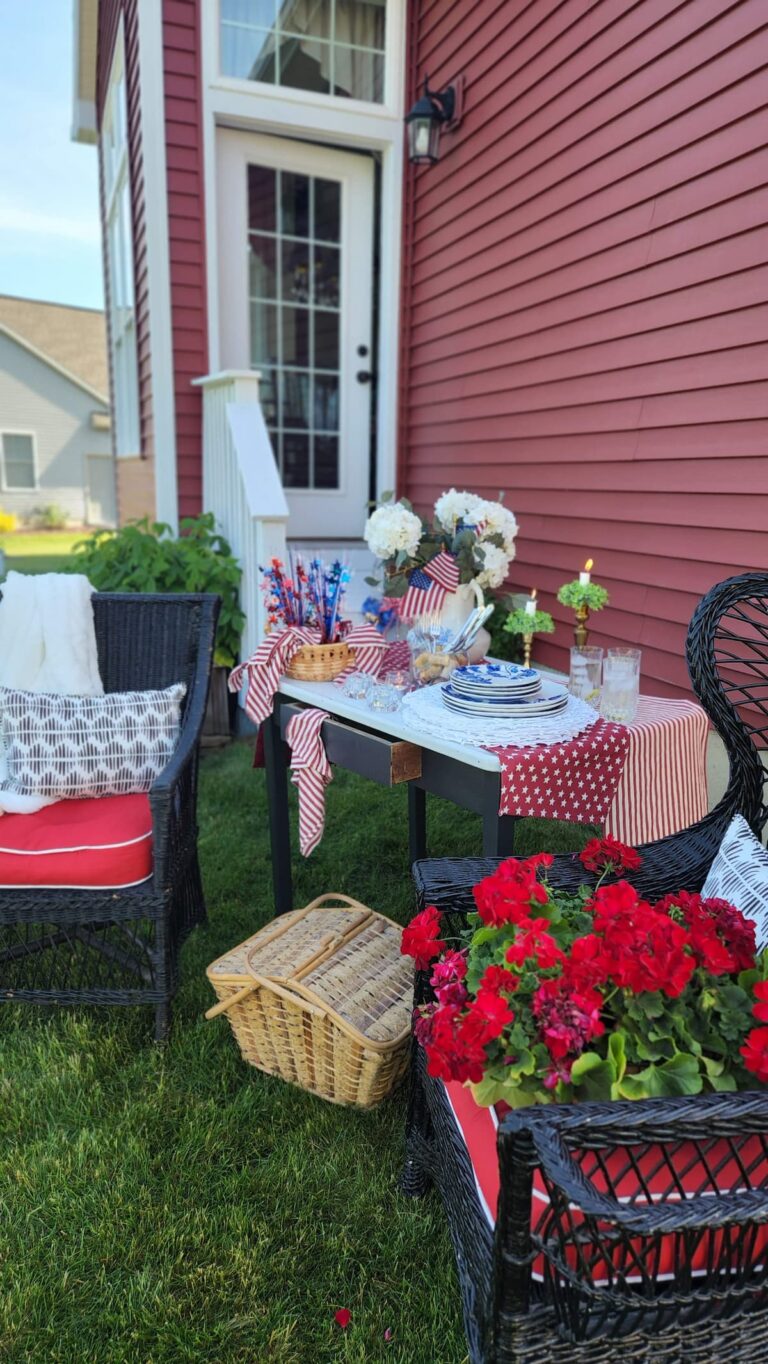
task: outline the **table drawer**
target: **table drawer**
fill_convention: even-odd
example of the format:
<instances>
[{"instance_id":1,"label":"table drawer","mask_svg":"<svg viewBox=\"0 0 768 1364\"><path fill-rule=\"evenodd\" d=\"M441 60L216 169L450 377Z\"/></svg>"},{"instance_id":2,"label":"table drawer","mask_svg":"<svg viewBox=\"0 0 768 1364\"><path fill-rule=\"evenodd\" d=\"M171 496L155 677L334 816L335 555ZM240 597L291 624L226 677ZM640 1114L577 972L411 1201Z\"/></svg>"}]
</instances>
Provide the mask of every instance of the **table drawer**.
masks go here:
<instances>
[{"instance_id":1,"label":"table drawer","mask_svg":"<svg viewBox=\"0 0 768 1364\"><path fill-rule=\"evenodd\" d=\"M329 761L385 786L390 786L420 778L422 771L422 749L414 744L374 733L343 720L330 718L324 722L321 733ZM283 704L280 709L280 728L284 738L290 718L308 708L299 704Z\"/></svg>"}]
</instances>

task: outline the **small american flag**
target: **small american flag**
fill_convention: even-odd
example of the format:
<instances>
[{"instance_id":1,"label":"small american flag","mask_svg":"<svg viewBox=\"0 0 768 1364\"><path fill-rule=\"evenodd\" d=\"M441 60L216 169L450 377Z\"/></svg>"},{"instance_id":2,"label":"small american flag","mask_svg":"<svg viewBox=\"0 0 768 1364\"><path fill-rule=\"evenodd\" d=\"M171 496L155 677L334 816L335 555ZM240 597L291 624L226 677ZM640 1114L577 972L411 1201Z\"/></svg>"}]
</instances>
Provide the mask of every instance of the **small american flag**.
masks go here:
<instances>
[{"instance_id":1,"label":"small american flag","mask_svg":"<svg viewBox=\"0 0 768 1364\"><path fill-rule=\"evenodd\" d=\"M456 591L459 585L459 569L455 557L444 550L422 569L414 569L410 576L408 588L400 602L399 611L400 616L407 619L414 619L440 611L448 594Z\"/></svg>"}]
</instances>

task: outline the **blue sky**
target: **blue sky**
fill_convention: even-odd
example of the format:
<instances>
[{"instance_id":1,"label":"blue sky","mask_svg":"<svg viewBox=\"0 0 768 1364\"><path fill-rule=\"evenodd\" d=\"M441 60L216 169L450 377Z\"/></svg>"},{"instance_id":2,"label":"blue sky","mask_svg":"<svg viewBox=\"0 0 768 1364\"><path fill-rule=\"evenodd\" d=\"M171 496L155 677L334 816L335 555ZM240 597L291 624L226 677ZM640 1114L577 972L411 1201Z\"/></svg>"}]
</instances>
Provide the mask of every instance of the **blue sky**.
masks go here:
<instances>
[{"instance_id":1,"label":"blue sky","mask_svg":"<svg viewBox=\"0 0 768 1364\"><path fill-rule=\"evenodd\" d=\"M103 307L96 147L71 142L73 47L72 0L1 0L0 11L0 292L89 307Z\"/></svg>"}]
</instances>

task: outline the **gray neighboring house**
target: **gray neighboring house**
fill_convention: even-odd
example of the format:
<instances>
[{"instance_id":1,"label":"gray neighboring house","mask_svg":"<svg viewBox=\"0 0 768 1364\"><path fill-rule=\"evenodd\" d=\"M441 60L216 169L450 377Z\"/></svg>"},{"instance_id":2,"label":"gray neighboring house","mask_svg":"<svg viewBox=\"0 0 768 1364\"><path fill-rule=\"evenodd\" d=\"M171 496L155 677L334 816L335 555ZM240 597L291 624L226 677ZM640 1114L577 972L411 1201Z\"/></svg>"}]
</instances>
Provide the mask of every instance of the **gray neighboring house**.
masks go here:
<instances>
[{"instance_id":1,"label":"gray neighboring house","mask_svg":"<svg viewBox=\"0 0 768 1364\"><path fill-rule=\"evenodd\" d=\"M115 467L111 445L109 387L105 318L104 312L0 295L0 507L23 518L52 504L63 510L72 524L114 527L116 523Z\"/></svg>"}]
</instances>

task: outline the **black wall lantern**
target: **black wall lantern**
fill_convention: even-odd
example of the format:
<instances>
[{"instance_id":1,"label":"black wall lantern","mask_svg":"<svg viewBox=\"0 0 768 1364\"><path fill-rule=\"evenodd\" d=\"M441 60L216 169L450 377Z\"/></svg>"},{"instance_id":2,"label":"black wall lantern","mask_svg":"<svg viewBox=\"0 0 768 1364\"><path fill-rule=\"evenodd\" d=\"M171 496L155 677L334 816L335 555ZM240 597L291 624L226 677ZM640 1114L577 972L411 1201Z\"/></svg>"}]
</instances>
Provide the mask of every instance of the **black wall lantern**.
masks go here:
<instances>
[{"instance_id":1,"label":"black wall lantern","mask_svg":"<svg viewBox=\"0 0 768 1364\"><path fill-rule=\"evenodd\" d=\"M440 131L443 126L456 126L459 120L460 89L456 83L439 92L430 91L427 77L424 84L424 91L406 116L409 160L415 164L435 164L439 158Z\"/></svg>"}]
</instances>

